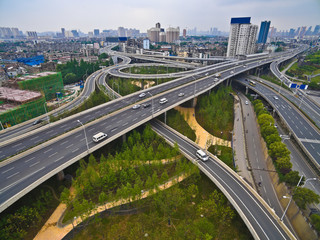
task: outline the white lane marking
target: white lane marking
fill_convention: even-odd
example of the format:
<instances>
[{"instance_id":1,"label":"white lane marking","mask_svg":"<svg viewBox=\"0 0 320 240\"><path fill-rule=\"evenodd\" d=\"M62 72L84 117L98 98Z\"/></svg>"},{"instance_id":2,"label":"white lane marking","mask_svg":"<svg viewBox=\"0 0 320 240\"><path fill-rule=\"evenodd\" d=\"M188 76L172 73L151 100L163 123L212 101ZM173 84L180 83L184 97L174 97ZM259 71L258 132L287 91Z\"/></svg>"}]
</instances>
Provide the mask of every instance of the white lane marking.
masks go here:
<instances>
[{"instance_id":1,"label":"white lane marking","mask_svg":"<svg viewBox=\"0 0 320 240\"><path fill-rule=\"evenodd\" d=\"M43 152L46 153L52 150L52 148L51 148L46 151Z\"/></svg>"},{"instance_id":2,"label":"white lane marking","mask_svg":"<svg viewBox=\"0 0 320 240\"><path fill-rule=\"evenodd\" d=\"M131 121L135 121L139 118L135 118Z\"/></svg>"},{"instance_id":3,"label":"white lane marking","mask_svg":"<svg viewBox=\"0 0 320 240\"><path fill-rule=\"evenodd\" d=\"M49 158L57 154L57 152L54 153L50 155L49 154Z\"/></svg>"},{"instance_id":4,"label":"white lane marking","mask_svg":"<svg viewBox=\"0 0 320 240\"><path fill-rule=\"evenodd\" d=\"M63 145L69 141L65 141L61 143L60 146Z\"/></svg>"},{"instance_id":5,"label":"white lane marking","mask_svg":"<svg viewBox=\"0 0 320 240\"><path fill-rule=\"evenodd\" d=\"M74 145L72 144L68 146L65 148L69 148Z\"/></svg>"},{"instance_id":6,"label":"white lane marking","mask_svg":"<svg viewBox=\"0 0 320 240\"><path fill-rule=\"evenodd\" d=\"M11 184L1 189L0 192L1 193L5 192L7 190L17 184L23 181L29 177L44 169L46 167L43 167L26 176Z\"/></svg>"},{"instance_id":7,"label":"white lane marking","mask_svg":"<svg viewBox=\"0 0 320 240\"><path fill-rule=\"evenodd\" d=\"M5 158L5 155L1 155L3 156L0 156L0 158L1 160L4 156Z\"/></svg>"},{"instance_id":8,"label":"white lane marking","mask_svg":"<svg viewBox=\"0 0 320 240\"><path fill-rule=\"evenodd\" d=\"M100 125L103 126L107 124L108 122L107 121L103 123Z\"/></svg>"},{"instance_id":9,"label":"white lane marking","mask_svg":"<svg viewBox=\"0 0 320 240\"><path fill-rule=\"evenodd\" d=\"M72 153L73 153L79 150L79 148L77 148L73 150Z\"/></svg>"},{"instance_id":10,"label":"white lane marking","mask_svg":"<svg viewBox=\"0 0 320 240\"><path fill-rule=\"evenodd\" d=\"M90 128L92 129L88 129L88 132L94 131L96 129L94 128Z\"/></svg>"},{"instance_id":11,"label":"white lane marking","mask_svg":"<svg viewBox=\"0 0 320 240\"><path fill-rule=\"evenodd\" d=\"M11 168L4 171L1 173L3 174L15 168L13 167L11 167Z\"/></svg>"},{"instance_id":12,"label":"white lane marking","mask_svg":"<svg viewBox=\"0 0 320 240\"><path fill-rule=\"evenodd\" d=\"M39 161L38 161L34 163L29 166L30 167L32 167L37 164L41 162Z\"/></svg>"},{"instance_id":13,"label":"white lane marking","mask_svg":"<svg viewBox=\"0 0 320 240\"><path fill-rule=\"evenodd\" d=\"M55 130L51 130L47 131L47 133L50 133L54 131Z\"/></svg>"},{"instance_id":14,"label":"white lane marking","mask_svg":"<svg viewBox=\"0 0 320 240\"><path fill-rule=\"evenodd\" d=\"M63 157L63 156L55 160L53 161L56 162L64 158Z\"/></svg>"},{"instance_id":15,"label":"white lane marking","mask_svg":"<svg viewBox=\"0 0 320 240\"><path fill-rule=\"evenodd\" d=\"M67 126L67 124L60 126L60 128L63 128Z\"/></svg>"},{"instance_id":16,"label":"white lane marking","mask_svg":"<svg viewBox=\"0 0 320 240\"><path fill-rule=\"evenodd\" d=\"M17 144L11 147L13 147L14 148L22 144L23 143L18 143L20 144Z\"/></svg>"},{"instance_id":17,"label":"white lane marking","mask_svg":"<svg viewBox=\"0 0 320 240\"><path fill-rule=\"evenodd\" d=\"M267 194L267 192L265 186L263 187L266 194Z\"/></svg>"},{"instance_id":18,"label":"white lane marking","mask_svg":"<svg viewBox=\"0 0 320 240\"><path fill-rule=\"evenodd\" d=\"M81 134L77 135L74 137L77 138L83 135Z\"/></svg>"},{"instance_id":19,"label":"white lane marking","mask_svg":"<svg viewBox=\"0 0 320 240\"><path fill-rule=\"evenodd\" d=\"M21 147L15 150L18 151L19 151L25 148L25 146Z\"/></svg>"},{"instance_id":20,"label":"white lane marking","mask_svg":"<svg viewBox=\"0 0 320 240\"><path fill-rule=\"evenodd\" d=\"M24 162L26 163L34 159L36 157L33 157L29 159Z\"/></svg>"},{"instance_id":21,"label":"white lane marking","mask_svg":"<svg viewBox=\"0 0 320 240\"><path fill-rule=\"evenodd\" d=\"M115 128L111 130L111 132L115 131L117 128Z\"/></svg>"},{"instance_id":22,"label":"white lane marking","mask_svg":"<svg viewBox=\"0 0 320 240\"><path fill-rule=\"evenodd\" d=\"M7 177L6 179L8 179L20 173L18 172L15 173Z\"/></svg>"},{"instance_id":23,"label":"white lane marking","mask_svg":"<svg viewBox=\"0 0 320 240\"><path fill-rule=\"evenodd\" d=\"M143 117L147 114L145 113L141 116Z\"/></svg>"},{"instance_id":24,"label":"white lane marking","mask_svg":"<svg viewBox=\"0 0 320 240\"><path fill-rule=\"evenodd\" d=\"M33 140L39 137L40 136L36 136L32 138L29 140Z\"/></svg>"},{"instance_id":25,"label":"white lane marking","mask_svg":"<svg viewBox=\"0 0 320 240\"><path fill-rule=\"evenodd\" d=\"M129 123L127 121L126 123L121 126L125 126Z\"/></svg>"}]
</instances>

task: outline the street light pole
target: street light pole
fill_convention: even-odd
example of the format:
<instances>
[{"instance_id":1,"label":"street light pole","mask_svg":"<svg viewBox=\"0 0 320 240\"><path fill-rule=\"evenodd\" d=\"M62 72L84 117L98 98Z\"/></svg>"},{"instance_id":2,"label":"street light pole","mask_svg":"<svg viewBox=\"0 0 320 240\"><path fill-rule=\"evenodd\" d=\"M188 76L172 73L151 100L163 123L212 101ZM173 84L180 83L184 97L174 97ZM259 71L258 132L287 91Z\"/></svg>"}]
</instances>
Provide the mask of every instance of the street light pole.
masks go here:
<instances>
[{"instance_id":1,"label":"street light pole","mask_svg":"<svg viewBox=\"0 0 320 240\"><path fill-rule=\"evenodd\" d=\"M4 128L0 120L0 124L2 128L3 131L4 129Z\"/></svg>"},{"instance_id":2,"label":"street light pole","mask_svg":"<svg viewBox=\"0 0 320 240\"><path fill-rule=\"evenodd\" d=\"M293 196L292 197L291 195L290 200L280 220L281 221L283 221L283 219L287 211L292 200ZM305 182L301 187L303 187L307 182L308 181L313 180L317 180L317 178L308 178ZM299 180L298 184L297 185L298 188L304 176L302 175ZM283 198L287 198L289 197L283 196Z\"/></svg>"},{"instance_id":3,"label":"street light pole","mask_svg":"<svg viewBox=\"0 0 320 240\"><path fill-rule=\"evenodd\" d=\"M86 141L87 149L88 153L89 151L89 149L88 142L86 134L85 127L80 120L77 120L77 122L81 124L83 127L84 132Z\"/></svg>"},{"instance_id":4,"label":"street light pole","mask_svg":"<svg viewBox=\"0 0 320 240\"><path fill-rule=\"evenodd\" d=\"M50 121L47 110L45 104L48 102L44 102L44 104L43 104L47 117L48 124L50 124Z\"/></svg>"},{"instance_id":5,"label":"street light pole","mask_svg":"<svg viewBox=\"0 0 320 240\"><path fill-rule=\"evenodd\" d=\"M154 107L153 96L150 92L146 92L151 95L152 99L152 117L153 119Z\"/></svg>"}]
</instances>

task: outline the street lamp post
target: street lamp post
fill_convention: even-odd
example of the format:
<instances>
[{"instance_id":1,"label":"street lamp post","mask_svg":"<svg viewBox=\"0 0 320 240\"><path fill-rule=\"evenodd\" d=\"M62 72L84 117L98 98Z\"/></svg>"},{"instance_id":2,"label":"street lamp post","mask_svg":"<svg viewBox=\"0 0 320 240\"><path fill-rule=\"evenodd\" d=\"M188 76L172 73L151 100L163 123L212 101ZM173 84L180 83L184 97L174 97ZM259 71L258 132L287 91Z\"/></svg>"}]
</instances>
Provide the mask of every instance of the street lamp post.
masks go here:
<instances>
[{"instance_id":1,"label":"street lamp post","mask_svg":"<svg viewBox=\"0 0 320 240\"><path fill-rule=\"evenodd\" d=\"M88 153L89 151L89 149L88 142L86 134L85 127L80 120L77 120L77 122L81 124L83 127L84 132L86 141L87 149Z\"/></svg>"},{"instance_id":2,"label":"street lamp post","mask_svg":"<svg viewBox=\"0 0 320 240\"><path fill-rule=\"evenodd\" d=\"M291 204L293 196L292 197L291 195L290 200L280 220L281 221L283 221L283 219L288 209L290 204ZM308 178L301 187L303 187L307 182L308 181L313 180L317 180L317 178ZM298 185L297 183L297 187L299 186L304 176L302 175L299 180ZM282 197L284 198L288 198L290 197L284 196Z\"/></svg>"},{"instance_id":3,"label":"street lamp post","mask_svg":"<svg viewBox=\"0 0 320 240\"><path fill-rule=\"evenodd\" d=\"M4 128L0 120L0 124L2 128L3 131L4 129Z\"/></svg>"},{"instance_id":4,"label":"street lamp post","mask_svg":"<svg viewBox=\"0 0 320 240\"><path fill-rule=\"evenodd\" d=\"M44 102L44 104L43 104L47 117L48 124L50 124L50 121L47 110L45 104L48 102Z\"/></svg>"},{"instance_id":5,"label":"street lamp post","mask_svg":"<svg viewBox=\"0 0 320 240\"><path fill-rule=\"evenodd\" d=\"M154 107L153 96L150 92L146 92L151 95L152 101L152 119L153 117L154 111Z\"/></svg>"},{"instance_id":6,"label":"street lamp post","mask_svg":"<svg viewBox=\"0 0 320 240\"><path fill-rule=\"evenodd\" d=\"M73 237L74 239L74 221L76 221L76 215L72 220L73 232L72 230Z\"/></svg>"}]
</instances>

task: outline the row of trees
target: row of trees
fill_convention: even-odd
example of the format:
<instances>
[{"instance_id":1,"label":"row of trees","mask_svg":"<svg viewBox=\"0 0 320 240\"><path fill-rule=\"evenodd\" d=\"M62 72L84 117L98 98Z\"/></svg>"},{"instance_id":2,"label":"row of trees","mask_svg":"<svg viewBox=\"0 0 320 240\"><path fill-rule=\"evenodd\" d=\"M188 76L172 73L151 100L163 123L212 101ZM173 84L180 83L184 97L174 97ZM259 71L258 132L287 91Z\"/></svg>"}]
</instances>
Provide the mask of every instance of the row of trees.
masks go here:
<instances>
[{"instance_id":1,"label":"row of trees","mask_svg":"<svg viewBox=\"0 0 320 240\"><path fill-rule=\"evenodd\" d=\"M254 107L258 120L262 137L263 137L267 145L269 154L275 164L276 168L278 171L280 180L285 181L289 186L293 187L297 185L300 179L299 172L297 171L292 171L292 164L290 160L290 152L287 148L285 144L280 140L282 140L274 124L274 119L270 114L265 108L261 100L253 100ZM319 203L320 196L319 196L309 189L300 187L299 186L294 188L293 193L293 198L298 206L302 209L306 209L306 205L314 202ZM302 186L304 181L304 176L301 182Z\"/></svg>"},{"instance_id":2,"label":"row of trees","mask_svg":"<svg viewBox=\"0 0 320 240\"><path fill-rule=\"evenodd\" d=\"M92 222L90 227L76 235L74 239L82 239L90 236L96 239L141 239L147 237L151 239L250 239L250 234L243 223L236 217L236 213L222 193L216 190L212 190L212 183L206 183L204 177L190 178L164 191L160 191L144 200L135 202L132 204L142 210L137 214L125 216L109 216L101 221L96 222Z\"/></svg>"},{"instance_id":3,"label":"row of trees","mask_svg":"<svg viewBox=\"0 0 320 240\"><path fill-rule=\"evenodd\" d=\"M136 74L158 74L173 73L183 71L183 69L181 68L172 67L158 66L144 66L142 67L131 67L123 70L124 72L128 72Z\"/></svg>"},{"instance_id":4,"label":"row of trees","mask_svg":"<svg viewBox=\"0 0 320 240\"><path fill-rule=\"evenodd\" d=\"M220 85L219 89L215 92L213 92L209 95L204 95L199 97L196 108L196 118L199 124L210 133L215 136L220 137L224 139L231 140L231 132L233 128L233 120L234 116L233 105L233 97L230 93L232 92L231 87Z\"/></svg>"},{"instance_id":5,"label":"row of trees","mask_svg":"<svg viewBox=\"0 0 320 240\"><path fill-rule=\"evenodd\" d=\"M109 154L106 158L103 154L98 162L92 154L87 164L84 160L80 160L80 166L77 171L75 180L73 182L73 186L75 190L75 198L71 197L69 190L65 189L61 195L62 202L66 203L70 211L66 216L66 219L76 216L81 216L85 219L87 213L99 202L113 201L119 199L125 199L131 196L140 197L141 190L150 189L168 180L170 176L184 172L191 173L198 171L196 167L187 161L179 161L164 165L159 162L156 164L152 164L151 160L169 159L177 155L179 150L177 145L173 148L168 147L162 138L155 134L148 125L144 129L142 134L136 131L129 135L127 141L123 146L121 151L113 155Z\"/></svg>"},{"instance_id":6,"label":"row of trees","mask_svg":"<svg viewBox=\"0 0 320 240\"><path fill-rule=\"evenodd\" d=\"M71 84L77 82L81 80L85 80L85 78L94 72L100 69L100 66L108 66L113 64L112 59L108 60L103 60L103 56L104 58L106 54L101 56L97 62L93 63L85 62L82 58L79 63L76 59L69 61L65 64L58 64L56 68L57 72L61 72L64 84Z\"/></svg>"}]
</instances>

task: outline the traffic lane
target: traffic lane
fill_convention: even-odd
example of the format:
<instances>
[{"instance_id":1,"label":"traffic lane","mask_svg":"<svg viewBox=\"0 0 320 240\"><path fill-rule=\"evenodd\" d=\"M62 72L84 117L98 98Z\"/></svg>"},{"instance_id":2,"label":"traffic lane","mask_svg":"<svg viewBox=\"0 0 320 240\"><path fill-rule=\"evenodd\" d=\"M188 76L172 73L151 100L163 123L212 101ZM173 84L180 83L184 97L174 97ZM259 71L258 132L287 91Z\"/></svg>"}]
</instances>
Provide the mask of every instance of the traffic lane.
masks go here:
<instances>
[{"instance_id":1,"label":"traffic lane","mask_svg":"<svg viewBox=\"0 0 320 240\"><path fill-rule=\"evenodd\" d=\"M250 222L253 226L258 235L262 239L289 239L284 232L279 226L278 224L269 213L269 212L264 209L250 192L232 175L224 169L216 162L211 158L209 158L209 161L205 162L198 161L208 172L218 180L223 187L227 190L233 200L234 199L236 201L239 207L244 213ZM172 142L176 142L182 150L193 158L197 160L195 153L199 149L190 143L179 137L159 124L152 121L152 126L154 127L164 135L166 139L170 139Z\"/></svg>"},{"instance_id":2,"label":"traffic lane","mask_svg":"<svg viewBox=\"0 0 320 240\"><path fill-rule=\"evenodd\" d=\"M256 83L256 87L255 88L261 92L267 99L273 103L283 116L284 118L290 125L290 126L300 139L300 137L311 139L320 139L320 136L316 130L311 126L309 124L295 109L290 107L290 106L282 97L270 90L266 87L258 83ZM306 127L308 131L306 131L302 132L301 129L305 129ZM278 97L278 100L274 99L274 95ZM248 85L245 81L241 81L244 82L246 86L247 85Z\"/></svg>"},{"instance_id":3,"label":"traffic lane","mask_svg":"<svg viewBox=\"0 0 320 240\"><path fill-rule=\"evenodd\" d=\"M246 131L245 135L246 139L248 152L248 156L250 163L251 167L253 168L252 172L254 176L257 187L263 199L268 203L271 208L273 208L278 216L281 216L282 212L283 212L278 200L277 196L274 190L271 179L268 172L263 170L268 168L265 160L263 151L262 146L260 142L260 136L258 131L258 127L256 121L254 117L255 113L251 105L244 105L243 103L246 101L250 101L241 95L242 99L242 104L244 115L246 117L244 123Z\"/></svg>"},{"instance_id":4,"label":"traffic lane","mask_svg":"<svg viewBox=\"0 0 320 240\"><path fill-rule=\"evenodd\" d=\"M308 150L318 163L320 166L320 143L312 142L307 142L302 139L300 139L302 142L304 146Z\"/></svg>"}]
</instances>

